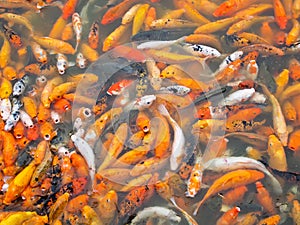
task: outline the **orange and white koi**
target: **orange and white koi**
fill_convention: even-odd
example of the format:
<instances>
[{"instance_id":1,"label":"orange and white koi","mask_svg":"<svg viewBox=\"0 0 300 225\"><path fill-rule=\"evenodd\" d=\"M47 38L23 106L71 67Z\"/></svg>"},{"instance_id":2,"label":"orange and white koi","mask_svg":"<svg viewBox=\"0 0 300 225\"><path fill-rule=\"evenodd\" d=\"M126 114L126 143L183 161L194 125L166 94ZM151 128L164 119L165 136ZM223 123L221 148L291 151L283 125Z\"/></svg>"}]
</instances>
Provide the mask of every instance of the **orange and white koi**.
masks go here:
<instances>
[{"instance_id":1,"label":"orange and white koi","mask_svg":"<svg viewBox=\"0 0 300 225\"><path fill-rule=\"evenodd\" d=\"M84 158L88 166L89 170L90 177L92 182L93 183L95 172L95 156L93 150L87 142L83 139L75 135L73 135L72 134L71 139L78 150Z\"/></svg>"},{"instance_id":2,"label":"orange and white koi","mask_svg":"<svg viewBox=\"0 0 300 225\"><path fill-rule=\"evenodd\" d=\"M19 111L20 113L20 119L24 125L25 127L29 128L33 128L33 122L31 118L25 111L21 110Z\"/></svg>"},{"instance_id":3,"label":"orange and white koi","mask_svg":"<svg viewBox=\"0 0 300 225\"><path fill-rule=\"evenodd\" d=\"M218 158L212 159L203 164L203 170L216 171L214 172L229 171L239 169L253 169L258 170L266 174L269 180L273 187L274 191L275 192L279 194L282 193L282 189L280 184L276 178L270 173L262 163L256 160L246 157L222 157Z\"/></svg>"},{"instance_id":4,"label":"orange and white koi","mask_svg":"<svg viewBox=\"0 0 300 225\"><path fill-rule=\"evenodd\" d=\"M120 81L115 83L110 86L106 93L109 95L120 95L124 90L125 89L133 83L133 80L122 80Z\"/></svg>"},{"instance_id":5,"label":"orange and white koi","mask_svg":"<svg viewBox=\"0 0 300 225\"><path fill-rule=\"evenodd\" d=\"M273 4L274 10L275 20L281 30L284 30L286 27L288 19L286 15L286 13L282 3L280 0L273 0Z\"/></svg>"},{"instance_id":6,"label":"orange and white koi","mask_svg":"<svg viewBox=\"0 0 300 225\"><path fill-rule=\"evenodd\" d=\"M88 43L91 48L96 49L98 48L99 42L99 34L100 26L99 28L99 23L96 19L96 22L95 20L91 26L88 36Z\"/></svg>"},{"instance_id":7,"label":"orange and white koi","mask_svg":"<svg viewBox=\"0 0 300 225\"><path fill-rule=\"evenodd\" d=\"M289 46L297 41L300 34L300 25L298 21L299 20L294 19L290 20L292 21L293 25L286 38L286 40L285 44L288 46Z\"/></svg>"},{"instance_id":8,"label":"orange and white koi","mask_svg":"<svg viewBox=\"0 0 300 225\"><path fill-rule=\"evenodd\" d=\"M182 130L175 120L172 118L164 105L159 105L158 108L159 112L167 118L173 129L174 133L174 140L173 140L171 153L170 160L170 166L171 170L176 170L179 166L185 154L184 147L185 142L185 138Z\"/></svg>"},{"instance_id":9,"label":"orange and white koi","mask_svg":"<svg viewBox=\"0 0 300 225\"><path fill-rule=\"evenodd\" d=\"M76 41L75 52L76 52L78 47L81 40L82 30L82 23L81 18L79 14L75 12L74 14L73 12L72 19L72 23L73 29L75 33L76 37Z\"/></svg>"},{"instance_id":10,"label":"orange and white koi","mask_svg":"<svg viewBox=\"0 0 300 225\"><path fill-rule=\"evenodd\" d=\"M37 61L41 63L47 63L48 59L47 61L47 55L46 51L42 48L41 47L40 45L33 41L30 44L33 54Z\"/></svg>"},{"instance_id":11,"label":"orange and white koi","mask_svg":"<svg viewBox=\"0 0 300 225\"><path fill-rule=\"evenodd\" d=\"M221 17L230 16L241 9L247 8L250 5L257 2L257 0L248 0L250 1L242 0L228 0L219 5L219 7L214 11L213 16L217 17Z\"/></svg>"},{"instance_id":12,"label":"orange and white koi","mask_svg":"<svg viewBox=\"0 0 300 225\"><path fill-rule=\"evenodd\" d=\"M1 99L0 102L0 114L2 118L2 120L6 121L9 117L11 113L12 107L12 106L11 102L9 98L4 98L6 99Z\"/></svg>"},{"instance_id":13,"label":"orange and white koi","mask_svg":"<svg viewBox=\"0 0 300 225\"><path fill-rule=\"evenodd\" d=\"M69 66L69 63L67 59L67 56L63 54L59 53L58 52L56 59L57 57L57 61L56 64L59 74L61 75L65 74L66 70Z\"/></svg>"},{"instance_id":14,"label":"orange and white koi","mask_svg":"<svg viewBox=\"0 0 300 225\"><path fill-rule=\"evenodd\" d=\"M227 225L234 224L237 219L238 215L240 211L240 208L238 207L234 207L232 208L227 211L217 220L216 225Z\"/></svg>"},{"instance_id":15,"label":"orange and white koi","mask_svg":"<svg viewBox=\"0 0 300 225\"><path fill-rule=\"evenodd\" d=\"M207 199L221 191L231 189L229 188L234 188L242 185L246 185L257 181L265 177L263 173L256 170L236 170L225 174L213 182L215 183L212 184L203 198L198 204L197 202L196 208L193 214L196 215L199 209Z\"/></svg>"},{"instance_id":16,"label":"orange and white koi","mask_svg":"<svg viewBox=\"0 0 300 225\"><path fill-rule=\"evenodd\" d=\"M83 55L83 54L79 52L76 57L76 66L77 66L81 69L87 68L86 67L88 63L87 60Z\"/></svg>"},{"instance_id":17,"label":"orange and white koi","mask_svg":"<svg viewBox=\"0 0 300 225\"><path fill-rule=\"evenodd\" d=\"M275 205L271 196L270 195L270 194L260 181L258 181L254 184L256 184L256 200L263 206L264 212L265 210L268 214L272 215L276 214Z\"/></svg>"},{"instance_id":18,"label":"orange and white koi","mask_svg":"<svg viewBox=\"0 0 300 225\"><path fill-rule=\"evenodd\" d=\"M189 177L187 185L187 189L186 193L185 193L187 197L192 197L192 198L197 194L201 187L202 181L203 171L202 158L202 154L198 154L196 160L195 159L195 164L193 168Z\"/></svg>"},{"instance_id":19,"label":"orange and white koi","mask_svg":"<svg viewBox=\"0 0 300 225\"><path fill-rule=\"evenodd\" d=\"M256 62L256 60L250 60L247 66L246 67L246 76L252 80L256 80L259 70L258 65Z\"/></svg>"},{"instance_id":20,"label":"orange and white koi","mask_svg":"<svg viewBox=\"0 0 300 225\"><path fill-rule=\"evenodd\" d=\"M62 54L73 54L75 53L75 49L72 46L72 45L66 42L61 40L48 37L44 37L32 36L33 40L39 44L44 48L58 52Z\"/></svg>"},{"instance_id":21,"label":"orange and white koi","mask_svg":"<svg viewBox=\"0 0 300 225\"><path fill-rule=\"evenodd\" d=\"M223 70L224 69L231 63L236 60L241 58L243 54L243 51L237 50L239 51L236 51L226 57L219 66L219 71Z\"/></svg>"},{"instance_id":22,"label":"orange and white koi","mask_svg":"<svg viewBox=\"0 0 300 225\"><path fill-rule=\"evenodd\" d=\"M161 218L172 223L178 223L182 220L181 219L176 213L176 212L170 209L168 209L164 207L156 206L152 206L154 207L149 207L145 208L137 213L137 214L131 222L132 225L136 225L141 223L140 222L152 217Z\"/></svg>"}]
</instances>

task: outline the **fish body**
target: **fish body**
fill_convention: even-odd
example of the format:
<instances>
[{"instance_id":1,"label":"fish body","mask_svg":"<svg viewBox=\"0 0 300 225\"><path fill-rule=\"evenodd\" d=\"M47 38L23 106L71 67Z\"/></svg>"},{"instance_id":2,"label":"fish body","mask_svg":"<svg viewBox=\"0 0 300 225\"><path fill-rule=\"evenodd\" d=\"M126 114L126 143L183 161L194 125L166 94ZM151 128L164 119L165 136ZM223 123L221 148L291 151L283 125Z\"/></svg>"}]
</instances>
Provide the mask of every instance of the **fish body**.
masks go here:
<instances>
[{"instance_id":1,"label":"fish body","mask_svg":"<svg viewBox=\"0 0 300 225\"><path fill-rule=\"evenodd\" d=\"M241 58L243 54L243 51L237 50L239 51L236 51L226 57L219 66L219 69L220 71L224 69L231 63L236 60Z\"/></svg>"},{"instance_id":2,"label":"fish body","mask_svg":"<svg viewBox=\"0 0 300 225\"><path fill-rule=\"evenodd\" d=\"M24 93L26 87L29 81L29 77L27 76L25 76L19 80L14 84L13 89L13 96L18 96Z\"/></svg>"},{"instance_id":3,"label":"fish body","mask_svg":"<svg viewBox=\"0 0 300 225\"><path fill-rule=\"evenodd\" d=\"M122 80L120 81L115 83L110 86L106 93L109 95L119 95L123 92L125 88L129 86L134 82L131 80Z\"/></svg>"},{"instance_id":4,"label":"fish body","mask_svg":"<svg viewBox=\"0 0 300 225\"><path fill-rule=\"evenodd\" d=\"M190 53L195 56L206 57L220 57L221 55L221 53L216 49L209 46L198 44L184 44L183 47Z\"/></svg>"},{"instance_id":5,"label":"fish body","mask_svg":"<svg viewBox=\"0 0 300 225\"><path fill-rule=\"evenodd\" d=\"M219 104L220 106L231 105L235 105L248 100L255 92L255 89L253 88L249 88L251 89L245 89L236 91L224 98L224 100Z\"/></svg>"},{"instance_id":6,"label":"fish body","mask_svg":"<svg viewBox=\"0 0 300 225\"><path fill-rule=\"evenodd\" d=\"M158 92L163 93L170 94L174 94L179 96L183 96L187 95L190 91L191 89L187 87L180 85L172 85L174 86L161 87L158 91Z\"/></svg>"},{"instance_id":7,"label":"fish body","mask_svg":"<svg viewBox=\"0 0 300 225\"><path fill-rule=\"evenodd\" d=\"M81 69L87 68L86 67L88 63L87 60L83 55L83 54L79 52L76 57L76 66L77 66Z\"/></svg>"},{"instance_id":8,"label":"fish body","mask_svg":"<svg viewBox=\"0 0 300 225\"><path fill-rule=\"evenodd\" d=\"M186 38L184 37L182 37L176 40L162 41L153 41L145 42L141 44L140 43L137 47L137 49L143 50L144 49L160 49L165 48L182 41Z\"/></svg>"},{"instance_id":9,"label":"fish body","mask_svg":"<svg viewBox=\"0 0 300 225\"><path fill-rule=\"evenodd\" d=\"M88 42L90 47L94 49L97 49L99 44L99 29L100 29L98 21L95 21L91 26L88 36Z\"/></svg>"},{"instance_id":10,"label":"fish body","mask_svg":"<svg viewBox=\"0 0 300 225\"><path fill-rule=\"evenodd\" d=\"M4 98L6 99L1 99L0 104L0 113L2 120L6 121L9 117L10 113L11 115L12 106L11 102L9 98Z\"/></svg>"},{"instance_id":11,"label":"fish body","mask_svg":"<svg viewBox=\"0 0 300 225\"><path fill-rule=\"evenodd\" d=\"M73 13L72 17L72 21L73 29L75 33L76 37L76 41L75 52L76 52L78 47L81 40L82 30L82 22L81 18L79 14L75 12L76 13Z\"/></svg>"},{"instance_id":12,"label":"fish body","mask_svg":"<svg viewBox=\"0 0 300 225\"><path fill-rule=\"evenodd\" d=\"M161 114L165 116L166 116L172 127L174 132L174 138L172 146L172 150L170 158L170 164L171 170L176 170L181 162L185 154L184 150L185 138L182 130L175 120L172 118L167 110L164 105L159 105L158 109Z\"/></svg>"},{"instance_id":13,"label":"fish body","mask_svg":"<svg viewBox=\"0 0 300 225\"><path fill-rule=\"evenodd\" d=\"M75 49L72 46L72 45L66 42L61 40L48 37L44 37L32 36L33 40L39 44L43 47L47 49L52 50L56 52L58 52L62 54L73 54L75 53Z\"/></svg>"}]
</instances>

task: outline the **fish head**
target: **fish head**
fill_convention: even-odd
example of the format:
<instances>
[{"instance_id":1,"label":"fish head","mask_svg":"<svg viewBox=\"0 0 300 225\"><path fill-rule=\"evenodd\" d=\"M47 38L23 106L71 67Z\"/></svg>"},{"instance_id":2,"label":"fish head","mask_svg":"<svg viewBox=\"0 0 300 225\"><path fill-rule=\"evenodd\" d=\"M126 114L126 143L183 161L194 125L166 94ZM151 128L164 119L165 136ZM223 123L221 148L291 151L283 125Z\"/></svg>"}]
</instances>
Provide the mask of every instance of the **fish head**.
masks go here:
<instances>
[{"instance_id":1,"label":"fish head","mask_svg":"<svg viewBox=\"0 0 300 225\"><path fill-rule=\"evenodd\" d=\"M142 110L151 106L154 101L156 100L156 96L154 95L148 95L141 97L137 99L134 105L138 108L136 109Z\"/></svg>"}]
</instances>

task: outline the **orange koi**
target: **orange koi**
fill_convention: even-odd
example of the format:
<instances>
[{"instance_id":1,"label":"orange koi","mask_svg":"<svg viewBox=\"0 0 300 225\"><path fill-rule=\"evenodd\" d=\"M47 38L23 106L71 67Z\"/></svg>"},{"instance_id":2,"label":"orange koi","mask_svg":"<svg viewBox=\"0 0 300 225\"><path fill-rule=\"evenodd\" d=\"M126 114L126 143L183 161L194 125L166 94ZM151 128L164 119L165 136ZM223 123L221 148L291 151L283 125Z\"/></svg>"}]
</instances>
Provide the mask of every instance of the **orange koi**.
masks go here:
<instances>
[{"instance_id":1,"label":"orange koi","mask_svg":"<svg viewBox=\"0 0 300 225\"><path fill-rule=\"evenodd\" d=\"M214 181L214 182L210 187L203 198L198 204L197 202L196 208L193 214L196 215L199 209L207 199L221 191L227 190L228 189L237 187L242 185L246 185L257 181L264 178L264 173L254 170L238 170L227 173L221 177Z\"/></svg>"},{"instance_id":2,"label":"orange koi","mask_svg":"<svg viewBox=\"0 0 300 225\"><path fill-rule=\"evenodd\" d=\"M294 0L292 8L292 17L295 19L299 18L300 14L300 1L298 0Z\"/></svg>"},{"instance_id":3,"label":"orange koi","mask_svg":"<svg viewBox=\"0 0 300 225\"><path fill-rule=\"evenodd\" d=\"M24 168L21 172L16 175L14 179L10 183L6 193L5 192L3 203L7 205L8 205L13 201L18 198L25 189L29 184L33 173L36 167L34 163L30 163L27 167Z\"/></svg>"},{"instance_id":4,"label":"orange koi","mask_svg":"<svg viewBox=\"0 0 300 225\"><path fill-rule=\"evenodd\" d=\"M116 192L117 191L111 190L108 193L99 200L99 204L97 208L101 215L100 217L104 224L109 224L114 217L117 210L118 196Z\"/></svg>"},{"instance_id":5,"label":"orange koi","mask_svg":"<svg viewBox=\"0 0 300 225\"><path fill-rule=\"evenodd\" d=\"M88 44L84 43L82 43L80 47L80 51L84 57L85 58L89 61L92 62L96 61L99 57L99 55L97 51L89 46Z\"/></svg>"},{"instance_id":6,"label":"orange koi","mask_svg":"<svg viewBox=\"0 0 300 225\"><path fill-rule=\"evenodd\" d=\"M197 34L208 34L223 30L225 29L232 24L240 20L240 18L236 17L229 17L231 18L227 18L211 22L200 26L195 29L194 33Z\"/></svg>"},{"instance_id":7,"label":"orange koi","mask_svg":"<svg viewBox=\"0 0 300 225\"><path fill-rule=\"evenodd\" d=\"M224 2L214 11L213 16L218 17L232 16L234 13L249 6L250 5L257 2L257 0L228 0Z\"/></svg>"},{"instance_id":8,"label":"orange koi","mask_svg":"<svg viewBox=\"0 0 300 225\"><path fill-rule=\"evenodd\" d=\"M49 49L62 54L73 54L75 53L75 49L72 46L72 45L66 42L61 40L48 37L44 37L32 36L33 40L43 47L44 48Z\"/></svg>"},{"instance_id":9,"label":"orange koi","mask_svg":"<svg viewBox=\"0 0 300 225\"><path fill-rule=\"evenodd\" d=\"M61 160L60 161L61 170L62 174L62 185L64 185L73 181L75 171L74 170L73 166L72 166L70 158L67 156L63 156Z\"/></svg>"},{"instance_id":10,"label":"orange koi","mask_svg":"<svg viewBox=\"0 0 300 225\"><path fill-rule=\"evenodd\" d=\"M3 68L3 77L11 81L11 80L15 80L17 77L17 73L15 68L10 66L7 66ZM0 59L1 61L1 57L0 55Z\"/></svg>"},{"instance_id":11,"label":"orange koi","mask_svg":"<svg viewBox=\"0 0 300 225\"><path fill-rule=\"evenodd\" d=\"M97 49L99 44L99 29L100 29L98 21L96 19L96 22L95 20L91 26L88 36L88 42L90 47L94 49Z\"/></svg>"},{"instance_id":12,"label":"orange koi","mask_svg":"<svg viewBox=\"0 0 300 225\"><path fill-rule=\"evenodd\" d=\"M72 186L74 195L77 195L81 193L85 190L86 190L86 187L88 183L88 181L86 177L78 177L80 178L76 178L72 180Z\"/></svg>"},{"instance_id":13,"label":"orange koi","mask_svg":"<svg viewBox=\"0 0 300 225\"><path fill-rule=\"evenodd\" d=\"M265 12L265 11L273 9L273 8L272 4L262 3L258 3L260 4L253 4L246 8L237 12L234 16L239 17L245 17L245 15L250 16L255 16L260 14L261 13Z\"/></svg>"},{"instance_id":14,"label":"orange koi","mask_svg":"<svg viewBox=\"0 0 300 225\"><path fill-rule=\"evenodd\" d=\"M143 64L146 60L147 59L145 54L141 51L137 49L128 46L122 45L120 45L116 47L109 53L111 54L115 57L121 57L137 62L143 62Z\"/></svg>"},{"instance_id":15,"label":"orange koi","mask_svg":"<svg viewBox=\"0 0 300 225\"><path fill-rule=\"evenodd\" d=\"M61 37L61 40L66 41L68 41L72 39L74 35L73 27L71 26L73 26L72 23L69 23L65 25L63 29L60 33ZM50 35L49 37L51 37Z\"/></svg>"},{"instance_id":16,"label":"orange koi","mask_svg":"<svg viewBox=\"0 0 300 225\"><path fill-rule=\"evenodd\" d=\"M179 28L177 29L191 27L196 27L200 24L194 22L188 21L190 20L176 19L170 19L166 18L168 19L158 19L151 22L150 28L156 30L162 29L166 29Z\"/></svg>"},{"instance_id":17,"label":"orange koi","mask_svg":"<svg viewBox=\"0 0 300 225\"><path fill-rule=\"evenodd\" d=\"M295 224L299 224L300 220L300 205L299 200L294 199L292 203L293 205L291 212L291 217L292 217Z\"/></svg>"},{"instance_id":18,"label":"orange koi","mask_svg":"<svg viewBox=\"0 0 300 225\"><path fill-rule=\"evenodd\" d=\"M296 80L300 79L300 63L296 58L292 58L289 62L289 66L288 70L290 71L289 76L292 79L296 81Z\"/></svg>"},{"instance_id":19,"label":"orange koi","mask_svg":"<svg viewBox=\"0 0 300 225\"><path fill-rule=\"evenodd\" d=\"M289 135L288 148L293 151L299 151L300 149L300 141L299 143L300 135L300 129L297 129L294 131Z\"/></svg>"},{"instance_id":20,"label":"orange koi","mask_svg":"<svg viewBox=\"0 0 300 225\"><path fill-rule=\"evenodd\" d=\"M57 199L53 205L51 205L49 213L49 220L50 224L55 224L55 221L59 221L57 219L61 216L64 211L65 207L66 208L69 198L70 194L66 192L57 198Z\"/></svg>"},{"instance_id":21,"label":"orange koi","mask_svg":"<svg viewBox=\"0 0 300 225\"><path fill-rule=\"evenodd\" d=\"M240 186L235 188L231 190L230 190L223 195L223 203L227 205L232 205L236 203L237 202L242 200L245 194L248 190L246 186Z\"/></svg>"},{"instance_id":22,"label":"orange koi","mask_svg":"<svg viewBox=\"0 0 300 225\"><path fill-rule=\"evenodd\" d=\"M290 45L296 42L300 34L300 25L298 21L299 20L293 19L291 20L293 25L286 38L285 44L289 46Z\"/></svg>"},{"instance_id":23,"label":"orange koi","mask_svg":"<svg viewBox=\"0 0 300 225\"><path fill-rule=\"evenodd\" d=\"M279 74L279 75L275 77L275 81L277 85L277 87L275 95L276 96L278 97L283 91L288 83L289 79L289 70L285 69Z\"/></svg>"},{"instance_id":24,"label":"orange koi","mask_svg":"<svg viewBox=\"0 0 300 225\"><path fill-rule=\"evenodd\" d=\"M249 121L255 119L258 115L262 113L262 112L261 108L248 108L246 109L242 109L235 113L236 114L230 115L229 115L226 122L229 123L234 122L232 121L238 120L242 118L244 120Z\"/></svg>"},{"instance_id":25,"label":"orange koi","mask_svg":"<svg viewBox=\"0 0 300 225\"><path fill-rule=\"evenodd\" d=\"M60 38L67 24L67 20L65 19L61 16L56 20L56 21L53 26L48 36L51 38L58 39ZM62 40L64 40L63 38Z\"/></svg>"},{"instance_id":26,"label":"orange koi","mask_svg":"<svg viewBox=\"0 0 300 225\"><path fill-rule=\"evenodd\" d=\"M88 202L89 196L87 194L83 194L78 196L77 196L69 201L66 207L66 210L71 213L77 213L81 211L84 206L88 204Z\"/></svg>"},{"instance_id":27,"label":"orange koi","mask_svg":"<svg viewBox=\"0 0 300 225\"><path fill-rule=\"evenodd\" d=\"M5 166L8 167L14 165L15 162L17 158L18 153L18 149L16 147L16 141L13 135L9 132L1 131L1 138L3 142L3 147L2 152Z\"/></svg>"},{"instance_id":28,"label":"orange koi","mask_svg":"<svg viewBox=\"0 0 300 225\"><path fill-rule=\"evenodd\" d=\"M273 40L274 38L273 42L278 45L284 45L286 41L286 38L287 34L283 31L280 30L274 35Z\"/></svg>"},{"instance_id":29,"label":"orange koi","mask_svg":"<svg viewBox=\"0 0 300 225\"><path fill-rule=\"evenodd\" d=\"M179 8L184 9L184 14L186 18L196 23L201 24L208 24L206 23L212 22L206 18L202 15L200 13L193 5L185 1L178 1L178 4Z\"/></svg>"},{"instance_id":30,"label":"orange koi","mask_svg":"<svg viewBox=\"0 0 300 225\"><path fill-rule=\"evenodd\" d=\"M257 51L260 55L265 56L275 55L279 56L283 56L285 54L283 50L274 46L265 44L252 44L254 45L249 45L242 48L240 50L244 52Z\"/></svg>"},{"instance_id":31,"label":"orange koi","mask_svg":"<svg viewBox=\"0 0 300 225\"><path fill-rule=\"evenodd\" d=\"M53 125L49 122L46 121L40 125L39 130L41 137L48 141L53 139L54 136L56 136L56 132L53 127Z\"/></svg>"},{"instance_id":32,"label":"orange koi","mask_svg":"<svg viewBox=\"0 0 300 225\"><path fill-rule=\"evenodd\" d=\"M217 220L216 225L227 225L234 224L237 218L240 211L240 208L238 207L234 207L230 209L226 212Z\"/></svg>"},{"instance_id":33,"label":"orange koi","mask_svg":"<svg viewBox=\"0 0 300 225\"><path fill-rule=\"evenodd\" d=\"M286 15L286 13L282 3L280 0L273 0L273 4L274 10L275 20L281 30L284 30L286 27L288 19Z\"/></svg>"},{"instance_id":34,"label":"orange koi","mask_svg":"<svg viewBox=\"0 0 300 225\"><path fill-rule=\"evenodd\" d=\"M51 113L49 108L44 107L44 106L41 102L38 108L37 117L39 123L43 123L51 118Z\"/></svg>"},{"instance_id":35,"label":"orange koi","mask_svg":"<svg viewBox=\"0 0 300 225\"><path fill-rule=\"evenodd\" d=\"M261 36L271 44L275 43L273 42L274 32L272 28L271 28L269 24L271 22L266 21L264 22L263 22L260 28L260 32Z\"/></svg>"},{"instance_id":36,"label":"orange koi","mask_svg":"<svg viewBox=\"0 0 300 225\"><path fill-rule=\"evenodd\" d=\"M278 138L274 135L273 134L269 136L268 143L268 153L270 157L269 161L269 165L273 168L282 171L287 171L287 166L286 155L282 144Z\"/></svg>"},{"instance_id":37,"label":"orange koi","mask_svg":"<svg viewBox=\"0 0 300 225\"><path fill-rule=\"evenodd\" d=\"M270 194L260 181L259 181L255 183L256 185L256 199L259 203L259 204L263 206L264 212L265 210L268 214L272 215L276 214L275 206L271 196L270 195Z\"/></svg>"},{"instance_id":38,"label":"orange koi","mask_svg":"<svg viewBox=\"0 0 300 225\"><path fill-rule=\"evenodd\" d=\"M23 137L25 129L25 127L21 121L18 121L16 125L14 126L13 130L13 134L16 139L19 139Z\"/></svg>"},{"instance_id":39,"label":"orange koi","mask_svg":"<svg viewBox=\"0 0 300 225\"><path fill-rule=\"evenodd\" d=\"M37 147L33 154L34 156L34 161L36 165L42 164L41 163L43 160L46 153L47 149L49 150L49 143L45 140L44 140L40 142Z\"/></svg>"},{"instance_id":40,"label":"orange koi","mask_svg":"<svg viewBox=\"0 0 300 225\"><path fill-rule=\"evenodd\" d=\"M2 34L1 32L1 36L3 36L3 44L0 51L0 68L2 69L7 66L10 61L11 48L7 37L6 39L6 36L2 35Z\"/></svg>"},{"instance_id":41,"label":"orange koi","mask_svg":"<svg viewBox=\"0 0 300 225\"><path fill-rule=\"evenodd\" d=\"M145 20L144 21L145 27L145 31L150 30L150 26L153 21L157 19L156 13L156 9L154 7L150 7L150 8L147 13L146 16Z\"/></svg>"},{"instance_id":42,"label":"orange koi","mask_svg":"<svg viewBox=\"0 0 300 225\"><path fill-rule=\"evenodd\" d=\"M121 38L125 33L129 27L129 24L125 24L125 25L122 24L118 27L111 33L107 36L103 43L102 51L106 52L107 51L111 49L116 46L119 41ZM117 46L120 47L122 46Z\"/></svg>"},{"instance_id":43,"label":"orange koi","mask_svg":"<svg viewBox=\"0 0 300 225\"><path fill-rule=\"evenodd\" d=\"M132 5L137 3L140 0L125 0L123 1L117 5L112 7L108 9L102 18L101 23L101 24L106 25L111 23L117 19L122 17L129 9Z\"/></svg>"},{"instance_id":44,"label":"orange koi","mask_svg":"<svg viewBox=\"0 0 300 225\"><path fill-rule=\"evenodd\" d=\"M150 120L149 116L144 112L142 111L140 112L139 112L137 117L136 120L136 124L138 128L139 126L139 129L146 133L150 130Z\"/></svg>"},{"instance_id":45,"label":"orange koi","mask_svg":"<svg viewBox=\"0 0 300 225\"><path fill-rule=\"evenodd\" d=\"M72 15L75 11L76 5L77 7L78 0L68 0L65 4L62 10L62 19L66 20L70 17L72 16Z\"/></svg>"},{"instance_id":46,"label":"orange koi","mask_svg":"<svg viewBox=\"0 0 300 225\"><path fill-rule=\"evenodd\" d=\"M53 105L55 111L59 113L64 113L70 110L71 110L72 107L71 106L70 102L67 100L63 98L61 99L60 99L54 102Z\"/></svg>"},{"instance_id":47,"label":"orange koi","mask_svg":"<svg viewBox=\"0 0 300 225\"><path fill-rule=\"evenodd\" d=\"M82 209L82 214L85 219L88 223L89 224L93 225L93 224L97 225L96 224L102 225L103 223L100 219L96 211L88 205L85 205Z\"/></svg>"},{"instance_id":48,"label":"orange koi","mask_svg":"<svg viewBox=\"0 0 300 225\"><path fill-rule=\"evenodd\" d=\"M37 140L39 137L39 127L35 124L32 128L28 128L26 131L26 136L28 139L29 140Z\"/></svg>"},{"instance_id":49,"label":"orange koi","mask_svg":"<svg viewBox=\"0 0 300 225\"><path fill-rule=\"evenodd\" d=\"M12 29L5 25L3 25L4 33L6 37L10 43L14 48L19 49L23 46L23 43L20 36L14 31Z\"/></svg>"},{"instance_id":50,"label":"orange koi","mask_svg":"<svg viewBox=\"0 0 300 225\"><path fill-rule=\"evenodd\" d=\"M60 84L54 88L52 92L49 96L49 99L51 102L55 100L61 99L64 94L74 91L76 88L78 83L76 82L67 82Z\"/></svg>"},{"instance_id":51,"label":"orange koi","mask_svg":"<svg viewBox=\"0 0 300 225\"><path fill-rule=\"evenodd\" d=\"M70 157L72 166L74 167L76 175L79 177L88 177L89 175L89 169L87 164L84 158L80 155L76 153L72 153Z\"/></svg>"},{"instance_id":52,"label":"orange koi","mask_svg":"<svg viewBox=\"0 0 300 225\"><path fill-rule=\"evenodd\" d=\"M295 121L297 118L297 113L296 109L293 104L289 101L285 101L283 104L282 108L283 112L284 115L287 120L291 121Z\"/></svg>"},{"instance_id":53,"label":"orange koi","mask_svg":"<svg viewBox=\"0 0 300 225\"><path fill-rule=\"evenodd\" d=\"M268 217L259 221L260 222L256 225L275 225L279 224L280 219L281 219L280 215L275 215Z\"/></svg>"}]
</instances>

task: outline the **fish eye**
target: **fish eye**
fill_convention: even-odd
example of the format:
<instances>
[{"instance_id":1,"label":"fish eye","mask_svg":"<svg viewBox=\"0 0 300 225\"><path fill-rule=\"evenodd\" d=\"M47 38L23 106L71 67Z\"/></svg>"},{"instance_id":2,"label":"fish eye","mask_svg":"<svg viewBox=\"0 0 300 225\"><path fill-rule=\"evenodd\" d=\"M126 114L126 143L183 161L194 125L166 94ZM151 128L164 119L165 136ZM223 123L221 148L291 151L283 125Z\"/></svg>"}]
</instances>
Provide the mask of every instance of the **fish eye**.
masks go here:
<instances>
[{"instance_id":1,"label":"fish eye","mask_svg":"<svg viewBox=\"0 0 300 225\"><path fill-rule=\"evenodd\" d=\"M145 103L148 105L151 103L149 101Z\"/></svg>"}]
</instances>

